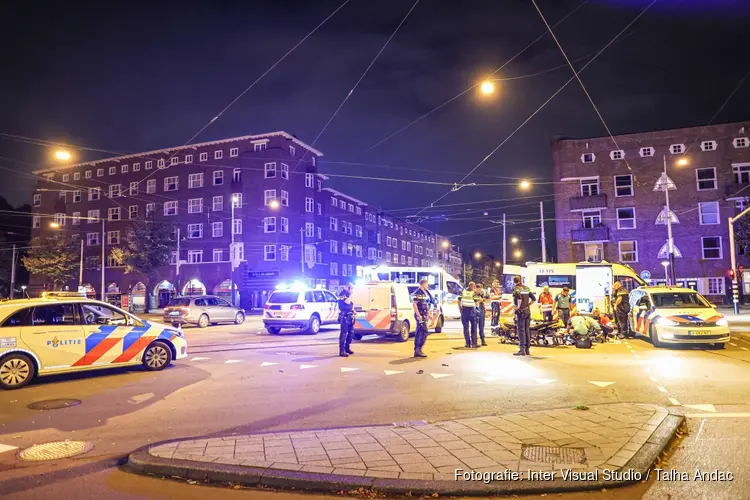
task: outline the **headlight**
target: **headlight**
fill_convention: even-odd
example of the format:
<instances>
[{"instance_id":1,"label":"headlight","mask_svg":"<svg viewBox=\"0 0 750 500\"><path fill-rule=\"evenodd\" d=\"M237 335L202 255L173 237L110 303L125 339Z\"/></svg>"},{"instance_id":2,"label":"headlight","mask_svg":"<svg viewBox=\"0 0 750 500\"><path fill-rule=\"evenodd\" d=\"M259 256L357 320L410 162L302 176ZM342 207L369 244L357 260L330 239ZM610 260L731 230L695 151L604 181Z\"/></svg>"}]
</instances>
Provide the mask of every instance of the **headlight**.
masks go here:
<instances>
[{"instance_id":1,"label":"headlight","mask_svg":"<svg viewBox=\"0 0 750 500\"><path fill-rule=\"evenodd\" d=\"M657 325L660 326L676 326L677 324L678 323L670 319L663 317L662 317L657 320Z\"/></svg>"},{"instance_id":2,"label":"headlight","mask_svg":"<svg viewBox=\"0 0 750 500\"><path fill-rule=\"evenodd\" d=\"M722 318L717 321L716 320L716 325L719 326L727 326L728 324L728 322L726 318L722 317Z\"/></svg>"}]
</instances>

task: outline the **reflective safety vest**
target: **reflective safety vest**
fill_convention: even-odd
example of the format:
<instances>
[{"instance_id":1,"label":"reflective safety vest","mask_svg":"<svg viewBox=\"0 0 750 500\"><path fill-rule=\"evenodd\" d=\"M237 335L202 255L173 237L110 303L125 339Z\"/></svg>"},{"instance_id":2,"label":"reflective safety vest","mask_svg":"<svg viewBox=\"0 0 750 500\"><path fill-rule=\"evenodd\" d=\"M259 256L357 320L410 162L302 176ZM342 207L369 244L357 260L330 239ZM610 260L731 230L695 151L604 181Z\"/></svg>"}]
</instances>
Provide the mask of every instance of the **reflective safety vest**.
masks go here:
<instances>
[{"instance_id":1,"label":"reflective safety vest","mask_svg":"<svg viewBox=\"0 0 750 500\"><path fill-rule=\"evenodd\" d=\"M552 303L553 305L553 300L551 294L542 293L539 297L539 307L542 312L551 312L553 308Z\"/></svg>"},{"instance_id":2,"label":"reflective safety vest","mask_svg":"<svg viewBox=\"0 0 750 500\"><path fill-rule=\"evenodd\" d=\"M464 290L460 296L460 302L462 307L469 308L475 308L474 292L470 291Z\"/></svg>"},{"instance_id":3,"label":"reflective safety vest","mask_svg":"<svg viewBox=\"0 0 750 500\"><path fill-rule=\"evenodd\" d=\"M497 302L497 303L501 302L502 294L502 290L500 289L492 288L490 291L490 298L492 303Z\"/></svg>"}]
</instances>

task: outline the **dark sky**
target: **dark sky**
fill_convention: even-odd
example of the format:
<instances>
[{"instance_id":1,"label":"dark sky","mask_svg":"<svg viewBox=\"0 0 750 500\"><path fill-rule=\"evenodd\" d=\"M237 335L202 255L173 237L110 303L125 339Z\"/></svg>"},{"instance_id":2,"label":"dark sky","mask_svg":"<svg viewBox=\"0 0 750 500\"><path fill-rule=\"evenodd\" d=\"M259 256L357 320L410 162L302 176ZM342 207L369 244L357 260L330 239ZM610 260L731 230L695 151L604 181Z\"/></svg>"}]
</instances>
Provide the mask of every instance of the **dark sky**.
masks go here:
<instances>
[{"instance_id":1,"label":"dark sky","mask_svg":"<svg viewBox=\"0 0 750 500\"><path fill-rule=\"evenodd\" d=\"M91 2L5 2L0 11L3 20L0 89L0 132L123 152L134 152L182 144L339 5L343 0L291 1L214 1L209 2L96 4ZM321 168L326 173L457 183L572 75L554 42L548 35L499 72L498 92L489 100L470 92L368 152L370 146L464 90L501 65L546 30L530 0L422 0L317 143L325 155ZM748 37L750 0L660 0L580 75L614 134L706 124L750 68ZM353 0L196 139L196 142L283 129L311 143L413 3L409 0ZM522 193L512 186L464 188L440 201L447 204L551 194L551 162L549 146L553 136L600 136L606 133L579 85L574 81L465 182L503 183L517 177L541 178L530 192ZM554 31L578 69L651 2L639 0L589 0ZM331 186L388 210L424 206L449 190L446 186L334 178ZM0 137L0 166L24 173L45 161L43 148ZM502 202L460 206L474 210L446 222L428 224L447 235L487 228ZM15 204L29 201L33 179L4 170L0 193ZM750 77L714 122L745 120L750 116ZM578 0L538 0L542 11L552 25L582 3ZM498 229L455 239L461 245L497 252L501 235ZM535 199L509 200L508 217L517 221L535 218L539 209ZM538 223L511 228L524 239L538 238ZM526 256L531 259L540 255L539 242L526 241ZM476 209L490 209L489 218Z\"/></svg>"}]
</instances>

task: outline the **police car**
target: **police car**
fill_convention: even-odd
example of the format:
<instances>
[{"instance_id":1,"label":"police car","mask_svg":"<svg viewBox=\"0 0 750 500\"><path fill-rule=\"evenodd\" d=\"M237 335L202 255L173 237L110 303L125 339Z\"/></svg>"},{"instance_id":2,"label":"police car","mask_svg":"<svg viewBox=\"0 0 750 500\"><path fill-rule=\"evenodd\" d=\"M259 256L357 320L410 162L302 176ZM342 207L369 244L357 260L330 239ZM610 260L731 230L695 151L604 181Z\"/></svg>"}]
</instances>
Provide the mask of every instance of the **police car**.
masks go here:
<instances>
[{"instance_id":1,"label":"police car","mask_svg":"<svg viewBox=\"0 0 750 500\"><path fill-rule=\"evenodd\" d=\"M317 334L320 330L321 325L338 323L339 310L337 297L327 290L318 289L296 286L288 287L280 285L269 297L264 307L263 318L264 325L270 334L277 334L284 328L304 329L313 334Z\"/></svg>"},{"instance_id":2,"label":"police car","mask_svg":"<svg viewBox=\"0 0 750 500\"><path fill-rule=\"evenodd\" d=\"M187 343L179 329L143 320L107 303L88 299L76 295L51 294L42 298L13 300L0 304L0 386L4 389L16 389L28 384L34 377L60 373L142 364L146 369L154 371L162 370L173 361L187 357Z\"/></svg>"},{"instance_id":3,"label":"police car","mask_svg":"<svg viewBox=\"0 0 750 500\"><path fill-rule=\"evenodd\" d=\"M701 295L690 288L657 286L642 286L630 292L631 311L629 318L631 330L649 337L655 347L661 347L665 344L688 343L709 343L721 349L730 339L728 321Z\"/></svg>"}]
</instances>

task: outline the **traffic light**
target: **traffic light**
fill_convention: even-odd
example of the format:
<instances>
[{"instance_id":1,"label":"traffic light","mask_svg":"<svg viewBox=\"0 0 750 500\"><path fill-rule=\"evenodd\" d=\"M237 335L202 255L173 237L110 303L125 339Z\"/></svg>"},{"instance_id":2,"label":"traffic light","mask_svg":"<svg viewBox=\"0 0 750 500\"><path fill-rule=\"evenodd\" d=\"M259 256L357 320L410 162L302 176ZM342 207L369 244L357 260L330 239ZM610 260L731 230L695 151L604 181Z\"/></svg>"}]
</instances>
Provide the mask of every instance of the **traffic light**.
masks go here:
<instances>
[{"instance_id":1,"label":"traffic light","mask_svg":"<svg viewBox=\"0 0 750 500\"><path fill-rule=\"evenodd\" d=\"M727 272L727 276L731 279L734 279L735 275L735 273L733 269L729 269Z\"/></svg>"}]
</instances>

